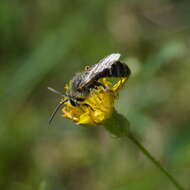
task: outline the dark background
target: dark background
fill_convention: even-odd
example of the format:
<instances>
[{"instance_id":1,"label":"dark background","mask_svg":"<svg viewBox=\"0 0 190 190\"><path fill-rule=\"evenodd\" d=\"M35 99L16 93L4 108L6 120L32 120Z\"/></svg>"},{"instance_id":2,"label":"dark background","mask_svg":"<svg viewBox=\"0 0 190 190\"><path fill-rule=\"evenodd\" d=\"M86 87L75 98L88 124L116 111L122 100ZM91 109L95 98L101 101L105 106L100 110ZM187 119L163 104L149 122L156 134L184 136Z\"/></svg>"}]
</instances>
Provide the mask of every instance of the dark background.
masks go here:
<instances>
[{"instance_id":1,"label":"dark background","mask_svg":"<svg viewBox=\"0 0 190 190\"><path fill-rule=\"evenodd\" d=\"M58 97L47 90L47 85L63 92L65 85L76 72L83 70L85 66L93 64L103 57L114 52L120 52L123 60L127 62L132 71L132 75L126 86L120 93L120 97L116 105L117 110L128 118L131 124L131 129L135 132L139 139L187 189L190 188L190 85L190 13L190 1L160 0L155 1L147 0L110 1L95 0L91 1L83 0L31 0L1 0L0 9L0 116L0 189L7 190L89 190L153 190L171 190L175 188L159 170L154 166L129 142L114 138L103 129L97 127L85 128L77 126L72 122L63 118L58 114L50 127L48 123L50 114L59 101Z\"/></svg>"}]
</instances>

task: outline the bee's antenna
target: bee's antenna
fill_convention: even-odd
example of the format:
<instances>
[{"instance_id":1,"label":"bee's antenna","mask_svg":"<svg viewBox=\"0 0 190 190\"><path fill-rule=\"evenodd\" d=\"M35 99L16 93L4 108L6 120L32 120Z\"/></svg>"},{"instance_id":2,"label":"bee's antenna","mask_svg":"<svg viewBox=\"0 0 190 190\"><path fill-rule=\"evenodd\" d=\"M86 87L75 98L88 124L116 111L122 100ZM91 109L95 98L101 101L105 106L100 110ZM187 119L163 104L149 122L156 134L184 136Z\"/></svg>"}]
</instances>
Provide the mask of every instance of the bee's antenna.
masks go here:
<instances>
[{"instance_id":1,"label":"bee's antenna","mask_svg":"<svg viewBox=\"0 0 190 190\"><path fill-rule=\"evenodd\" d=\"M48 91L49 89L50 91L63 97L67 96L66 95L61 93L61 92L58 91L50 87L48 87Z\"/></svg>"},{"instance_id":2,"label":"bee's antenna","mask_svg":"<svg viewBox=\"0 0 190 190\"><path fill-rule=\"evenodd\" d=\"M50 125L55 115L62 105L67 101L69 100L67 99L63 101L58 104L55 108L55 109L51 115L49 122Z\"/></svg>"}]
</instances>

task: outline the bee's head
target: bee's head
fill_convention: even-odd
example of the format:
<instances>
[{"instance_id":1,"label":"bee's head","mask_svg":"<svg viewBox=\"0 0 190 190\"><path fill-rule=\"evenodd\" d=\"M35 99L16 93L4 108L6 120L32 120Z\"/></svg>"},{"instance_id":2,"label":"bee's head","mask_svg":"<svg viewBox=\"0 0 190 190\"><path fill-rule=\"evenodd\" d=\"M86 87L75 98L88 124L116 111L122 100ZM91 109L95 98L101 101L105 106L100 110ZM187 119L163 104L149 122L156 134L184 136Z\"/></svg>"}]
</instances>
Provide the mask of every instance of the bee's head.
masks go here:
<instances>
[{"instance_id":1,"label":"bee's head","mask_svg":"<svg viewBox=\"0 0 190 190\"><path fill-rule=\"evenodd\" d=\"M54 93L59 95L59 96L63 97L63 100L57 105L50 118L49 123L49 125L52 121L54 117L57 112L65 102L69 101L72 106L76 106L79 105L80 102L84 101L85 98L83 97L81 93L76 91L76 92L73 90L69 88L68 89L65 94L62 93L50 87L48 87L48 91L49 90Z\"/></svg>"},{"instance_id":2,"label":"bee's head","mask_svg":"<svg viewBox=\"0 0 190 190\"><path fill-rule=\"evenodd\" d=\"M66 97L67 97L69 102L70 102L72 106L76 106L80 104L80 102L84 101L86 96L85 96L83 92L80 92L76 90L70 89L69 88L66 92Z\"/></svg>"}]
</instances>

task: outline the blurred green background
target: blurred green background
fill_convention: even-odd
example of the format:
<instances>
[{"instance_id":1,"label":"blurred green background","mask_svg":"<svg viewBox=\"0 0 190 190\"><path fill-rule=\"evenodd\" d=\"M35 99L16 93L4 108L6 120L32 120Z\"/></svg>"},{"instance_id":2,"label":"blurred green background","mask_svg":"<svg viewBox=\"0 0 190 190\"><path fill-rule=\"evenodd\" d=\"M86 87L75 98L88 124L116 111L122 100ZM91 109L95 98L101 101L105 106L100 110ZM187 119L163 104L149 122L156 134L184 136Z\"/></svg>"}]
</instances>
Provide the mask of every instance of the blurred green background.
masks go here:
<instances>
[{"instance_id":1,"label":"blurred green background","mask_svg":"<svg viewBox=\"0 0 190 190\"><path fill-rule=\"evenodd\" d=\"M160 171L147 160L130 142L114 138L103 129L94 127L90 128L79 127L57 114L51 126L48 125L50 114L59 101L58 97L47 90L47 85L63 92L64 86L76 72L83 70L85 66L93 64L103 57L114 52L120 52L123 60L127 62L133 72L125 88L120 93L120 97L116 105L117 110L125 115L131 123L131 127L141 141L186 188L190 188L190 59L190 1L164 0L153 1L149 0L108 1L96 0L91 1L79 0L72 1L60 0L17 0L13 1L1 0L0 5L0 95L0 189L5 190L95 190L99 189L104 190L171 190L175 188Z\"/></svg>"}]
</instances>

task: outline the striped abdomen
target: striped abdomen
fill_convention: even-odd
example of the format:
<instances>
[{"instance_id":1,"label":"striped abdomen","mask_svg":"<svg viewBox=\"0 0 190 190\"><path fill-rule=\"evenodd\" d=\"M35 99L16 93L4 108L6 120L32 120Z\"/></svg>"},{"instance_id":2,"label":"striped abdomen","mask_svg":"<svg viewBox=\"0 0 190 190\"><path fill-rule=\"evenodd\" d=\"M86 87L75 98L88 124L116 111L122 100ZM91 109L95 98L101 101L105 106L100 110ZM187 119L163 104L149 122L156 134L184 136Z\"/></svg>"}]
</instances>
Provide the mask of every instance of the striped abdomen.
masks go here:
<instances>
[{"instance_id":1,"label":"striped abdomen","mask_svg":"<svg viewBox=\"0 0 190 190\"><path fill-rule=\"evenodd\" d=\"M129 76L131 72L129 68L125 63L120 63L122 62L118 61L116 62L113 64L112 64L110 68L106 68L100 73L96 76L96 79L99 79L105 77L129 77Z\"/></svg>"}]
</instances>

